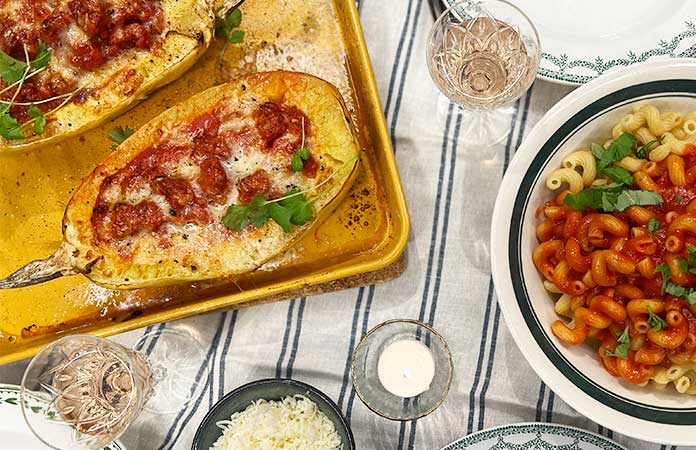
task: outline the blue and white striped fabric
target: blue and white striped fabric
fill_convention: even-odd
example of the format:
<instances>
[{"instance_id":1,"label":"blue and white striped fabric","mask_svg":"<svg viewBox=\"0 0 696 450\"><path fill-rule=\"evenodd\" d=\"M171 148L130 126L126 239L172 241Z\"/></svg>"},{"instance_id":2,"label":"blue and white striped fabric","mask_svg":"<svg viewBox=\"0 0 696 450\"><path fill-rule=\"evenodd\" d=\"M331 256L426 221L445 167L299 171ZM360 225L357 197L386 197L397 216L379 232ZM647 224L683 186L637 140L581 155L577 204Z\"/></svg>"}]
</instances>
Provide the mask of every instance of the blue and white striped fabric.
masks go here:
<instances>
[{"instance_id":1,"label":"blue and white striped fabric","mask_svg":"<svg viewBox=\"0 0 696 450\"><path fill-rule=\"evenodd\" d=\"M539 81L515 104L507 140L492 149L482 148L461 132L461 118L454 114L438 114L438 94L428 75L425 60L425 43L432 20L426 0L362 0L359 7L412 217L413 229L407 252L407 270L400 279L385 284L238 310L205 315L167 325L187 329L204 343L210 375L206 387L196 392L196 401L185 410L170 416L142 416L121 438L128 449L151 450L189 449L197 427L206 412L223 394L247 382L265 377L292 377L320 388L338 403L350 421L360 450L435 450L467 434L486 427L524 421L547 421L577 426L611 437L631 449L665 450L669 447L633 441L587 420L563 403L539 380L515 346L501 316L492 285L488 249L490 219L498 186L509 160L535 122L570 89ZM359 339L370 328L386 319L416 318L431 324L445 336L453 352L455 371L453 386L443 406L422 420L401 423L389 421L370 412L356 397L349 378L350 356ZM0 367L0 382L19 383L26 362ZM131 346L146 330L139 330L115 339ZM151 350L156 342L145 342L144 350Z\"/></svg>"}]
</instances>

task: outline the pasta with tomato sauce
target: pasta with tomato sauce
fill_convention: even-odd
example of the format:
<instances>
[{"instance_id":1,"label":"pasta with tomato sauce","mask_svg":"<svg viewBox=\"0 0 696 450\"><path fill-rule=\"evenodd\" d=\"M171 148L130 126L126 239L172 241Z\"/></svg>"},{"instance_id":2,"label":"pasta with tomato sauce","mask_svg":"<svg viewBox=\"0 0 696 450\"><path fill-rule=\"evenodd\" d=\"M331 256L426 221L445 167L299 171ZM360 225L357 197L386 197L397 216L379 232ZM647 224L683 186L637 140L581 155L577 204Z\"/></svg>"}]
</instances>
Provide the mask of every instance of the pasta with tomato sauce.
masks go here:
<instances>
[{"instance_id":1,"label":"pasta with tomato sauce","mask_svg":"<svg viewBox=\"0 0 696 450\"><path fill-rule=\"evenodd\" d=\"M603 367L612 375L638 385L651 384L661 389L671 385L678 393L696 394L696 124L696 111L686 114L661 110L649 103L637 106L613 127L610 141L580 149L564 158L562 166L547 177L546 185L556 196L537 210L538 223L536 233L539 244L533 252L534 264L543 276L545 288L557 298L555 308L559 318L551 324L551 332L567 345L594 343Z\"/></svg>"}]
</instances>

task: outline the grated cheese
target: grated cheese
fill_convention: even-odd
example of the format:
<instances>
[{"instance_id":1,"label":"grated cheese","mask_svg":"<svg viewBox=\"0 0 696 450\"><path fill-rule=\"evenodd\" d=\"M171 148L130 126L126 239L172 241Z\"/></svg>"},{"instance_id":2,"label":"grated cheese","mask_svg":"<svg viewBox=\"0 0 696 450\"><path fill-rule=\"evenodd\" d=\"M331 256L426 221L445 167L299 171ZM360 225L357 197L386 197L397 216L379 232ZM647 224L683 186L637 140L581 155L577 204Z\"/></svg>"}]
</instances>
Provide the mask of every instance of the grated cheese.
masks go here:
<instances>
[{"instance_id":1,"label":"grated cheese","mask_svg":"<svg viewBox=\"0 0 696 450\"><path fill-rule=\"evenodd\" d=\"M341 450L343 446L332 422L318 409L317 405L306 397L300 394L277 401L257 400L241 412L233 414L229 420L220 421L216 423L223 431L223 435L212 445L211 450L271 450L275 449L292 450Z\"/></svg>"}]
</instances>

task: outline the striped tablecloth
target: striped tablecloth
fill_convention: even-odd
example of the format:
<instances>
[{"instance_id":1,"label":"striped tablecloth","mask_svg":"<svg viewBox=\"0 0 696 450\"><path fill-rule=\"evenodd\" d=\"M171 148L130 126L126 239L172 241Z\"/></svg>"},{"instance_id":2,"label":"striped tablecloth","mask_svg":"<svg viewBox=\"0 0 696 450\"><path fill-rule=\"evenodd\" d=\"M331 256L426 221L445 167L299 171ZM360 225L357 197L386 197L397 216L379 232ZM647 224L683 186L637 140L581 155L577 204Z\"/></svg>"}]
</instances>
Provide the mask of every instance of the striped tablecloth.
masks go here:
<instances>
[{"instance_id":1,"label":"striped tablecloth","mask_svg":"<svg viewBox=\"0 0 696 450\"><path fill-rule=\"evenodd\" d=\"M500 180L510 159L530 129L548 109L571 90L538 80L529 92L516 103L507 140L492 148L483 148L463 134L460 116L438 112L438 93L428 75L425 59L425 43L432 20L426 0L362 0L360 6L362 21L406 193L413 224L407 255L407 270L399 280L380 285L197 317L165 325L187 329L199 338L208 352L209 378L206 388L196 393L196 401L180 413L167 416L142 416L121 438L130 450L188 449L201 418L219 397L244 383L265 377L292 377L320 388L338 403L350 421L360 450L437 449L471 432L488 427L524 421L547 421L572 425L607 435L633 450L669 448L632 440L581 417L543 384L523 358L513 342L498 308L490 271L488 244L491 215ZM454 355L455 377L448 398L438 410L421 420L401 423L389 421L370 412L356 397L348 375L351 354L360 337L372 326L393 317L418 319L430 323L445 336ZM26 361L0 367L0 382L19 383ZM115 339L130 346L147 330L138 330Z\"/></svg>"}]
</instances>

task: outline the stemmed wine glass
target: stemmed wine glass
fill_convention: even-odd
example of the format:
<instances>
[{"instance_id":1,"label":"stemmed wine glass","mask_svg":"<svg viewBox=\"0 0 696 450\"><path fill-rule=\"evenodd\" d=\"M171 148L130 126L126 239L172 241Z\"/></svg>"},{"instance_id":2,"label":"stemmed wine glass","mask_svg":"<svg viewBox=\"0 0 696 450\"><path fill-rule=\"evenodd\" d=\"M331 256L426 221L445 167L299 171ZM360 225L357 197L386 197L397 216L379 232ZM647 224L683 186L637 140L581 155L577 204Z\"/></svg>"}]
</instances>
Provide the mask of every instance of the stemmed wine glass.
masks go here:
<instances>
[{"instance_id":1,"label":"stemmed wine glass","mask_svg":"<svg viewBox=\"0 0 696 450\"><path fill-rule=\"evenodd\" d=\"M91 335L73 335L64 337L50 344L40 351L29 364L23 376L20 393L23 416L33 433L46 445L57 450L93 450L102 448L117 439L140 414L145 409L156 414L172 413L181 409L191 400L198 387L207 382L206 353L196 339L187 332L166 329L144 335L139 342L156 342L149 354L131 349L111 341Z\"/></svg>"},{"instance_id":2,"label":"stemmed wine glass","mask_svg":"<svg viewBox=\"0 0 696 450\"><path fill-rule=\"evenodd\" d=\"M531 86L539 65L540 49L537 31L526 15L517 7L505 0L459 0L439 16L430 33L427 46L427 60L431 77L440 91L450 100L461 108L463 133L471 145L485 146L499 142L509 133L512 110L510 106Z\"/></svg>"}]
</instances>

